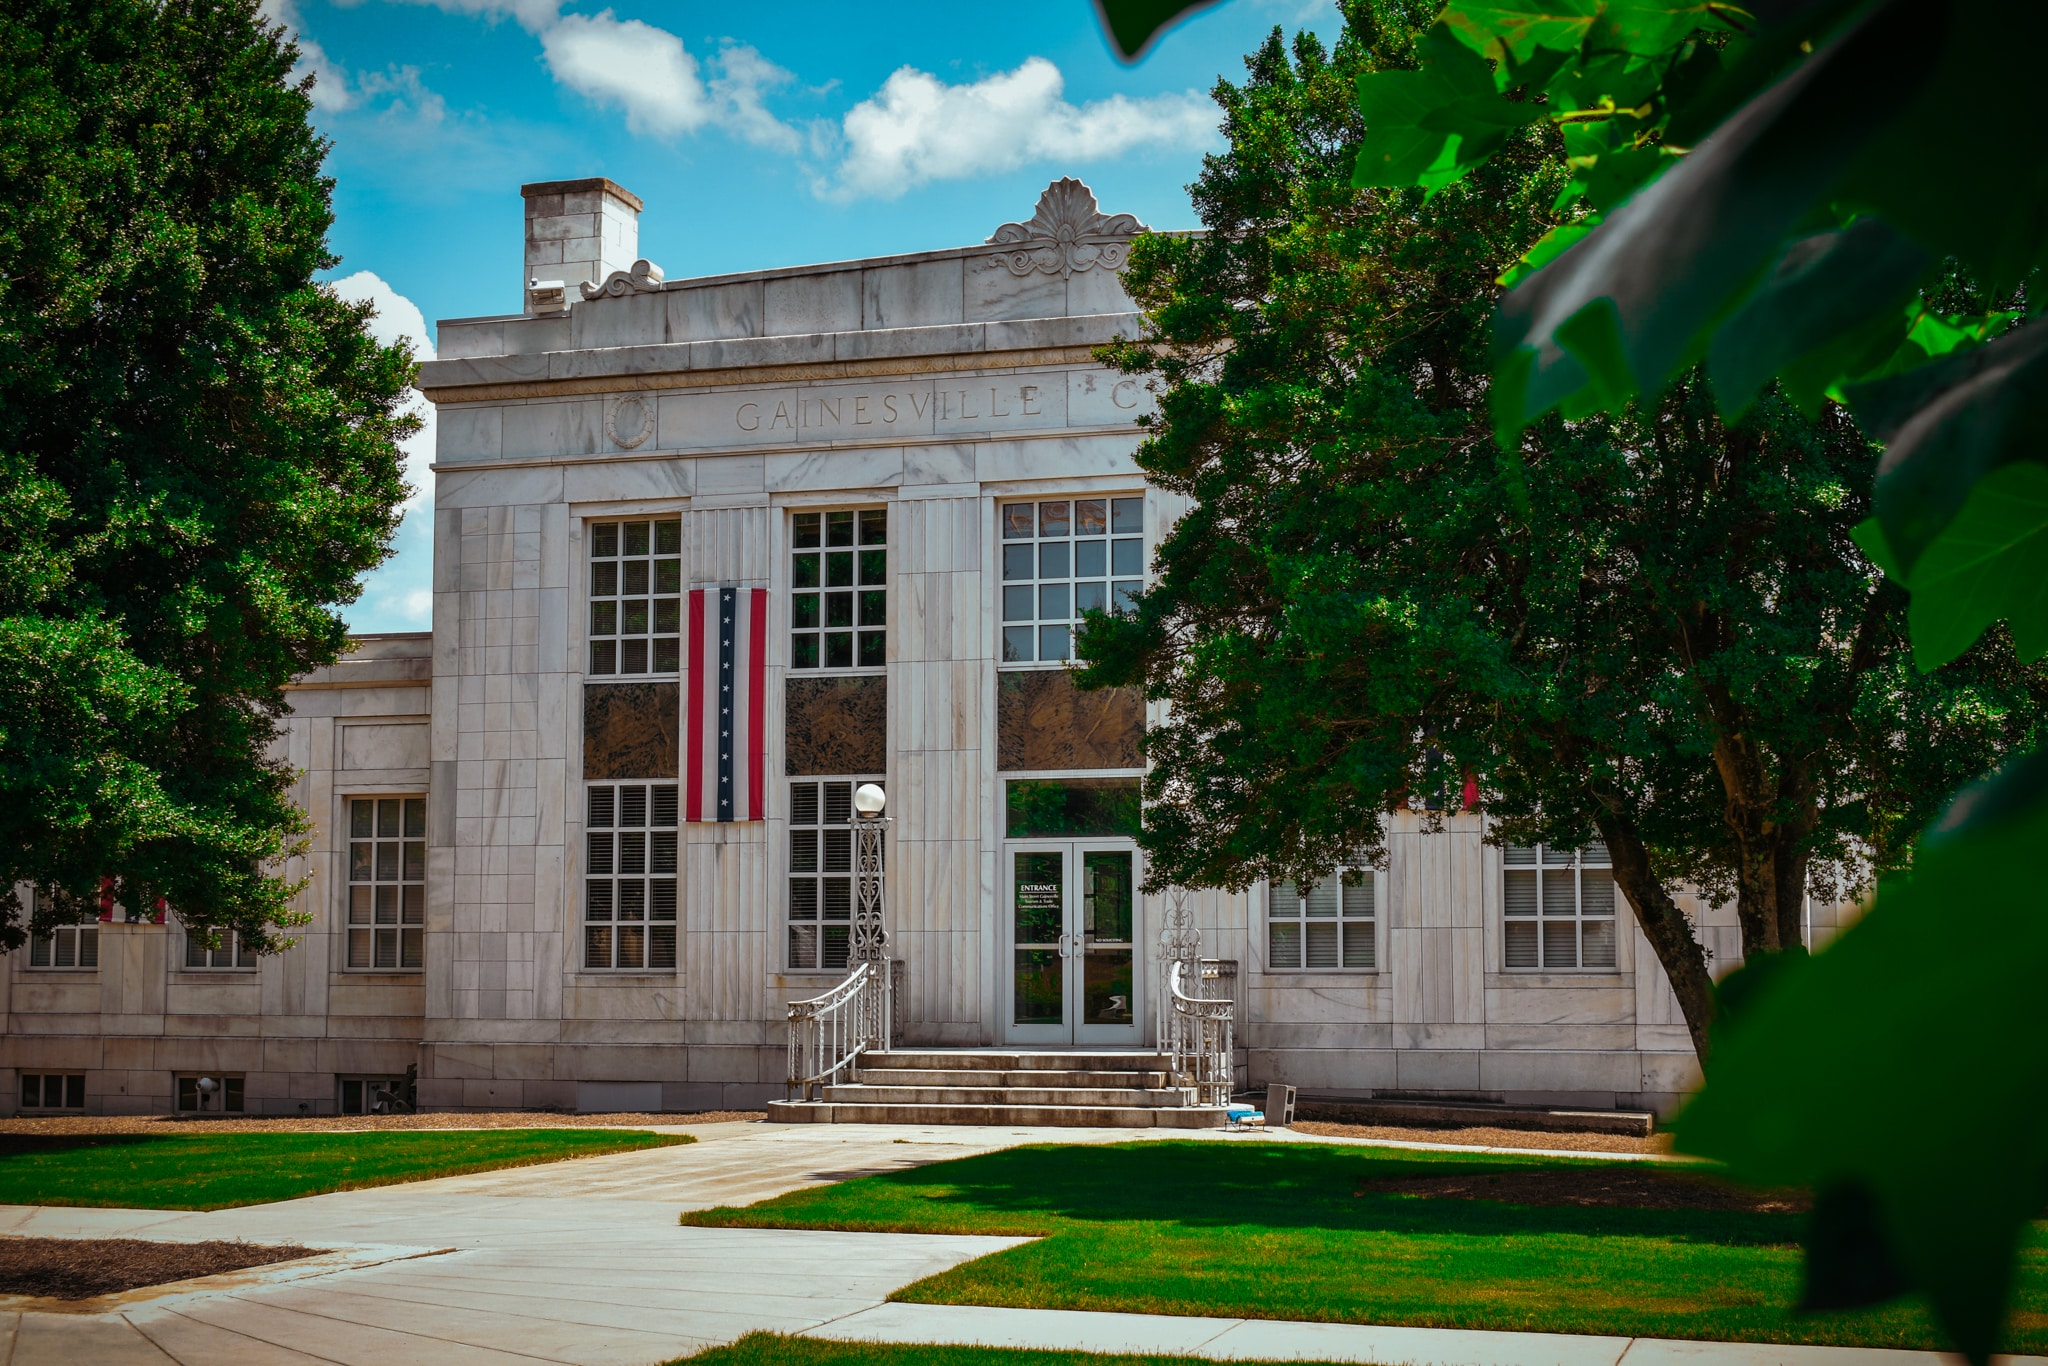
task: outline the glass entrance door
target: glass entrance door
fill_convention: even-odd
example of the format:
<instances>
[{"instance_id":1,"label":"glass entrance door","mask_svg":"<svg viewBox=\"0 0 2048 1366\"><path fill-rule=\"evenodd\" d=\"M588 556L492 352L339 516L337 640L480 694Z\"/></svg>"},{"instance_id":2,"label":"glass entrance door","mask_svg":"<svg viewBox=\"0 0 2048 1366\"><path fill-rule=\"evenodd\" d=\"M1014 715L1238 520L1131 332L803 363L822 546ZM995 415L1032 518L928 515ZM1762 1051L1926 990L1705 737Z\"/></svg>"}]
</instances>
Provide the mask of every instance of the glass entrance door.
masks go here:
<instances>
[{"instance_id":1,"label":"glass entrance door","mask_svg":"<svg viewBox=\"0 0 2048 1366\"><path fill-rule=\"evenodd\" d=\"M1138 853L1130 841L1041 841L1007 847L1010 960L1009 1038L1014 1043L1134 1045L1142 1043L1137 951Z\"/></svg>"}]
</instances>

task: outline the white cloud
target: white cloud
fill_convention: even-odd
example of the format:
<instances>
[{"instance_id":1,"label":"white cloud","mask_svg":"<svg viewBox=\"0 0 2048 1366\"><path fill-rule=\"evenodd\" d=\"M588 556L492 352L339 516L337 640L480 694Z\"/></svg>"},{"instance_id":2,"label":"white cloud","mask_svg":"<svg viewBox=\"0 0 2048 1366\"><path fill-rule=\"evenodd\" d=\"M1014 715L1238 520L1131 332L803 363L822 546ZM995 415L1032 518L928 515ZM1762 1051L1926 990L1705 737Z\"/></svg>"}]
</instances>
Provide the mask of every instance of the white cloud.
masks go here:
<instances>
[{"instance_id":1,"label":"white cloud","mask_svg":"<svg viewBox=\"0 0 2048 1366\"><path fill-rule=\"evenodd\" d=\"M431 622L433 488L431 466L435 447L436 411L416 389L409 392L404 409L422 418L422 428L403 444L405 476L413 491L403 505L404 517L395 539L395 555L365 578L363 596L347 612L350 629L359 632L398 631L428 628ZM437 352L421 309L374 272L364 270L330 283L336 296L353 303L369 302L375 310L367 325L371 335L384 345L407 339L417 360L433 360Z\"/></svg>"},{"instance_id":2,"label":"white cloud","mask_svg":"<svg viewBox=\"0 0 2048 1366\"><path fill-rule=\"evenodd\" d=\"M416 360L434 360L436 352L429 329L419 308L375 273L365 270L333 282L330 287L337 296L351 303L369 302L376 308L367 328L375 339L387 346L403 338L409 341ZM416 511L430 517L432 498L432 477L430 469L435 445L436 411L417 390L409 390L404 410L421 417L421 430L404 442L405 476L413 491L404 505L409 519Z\"/></svg>"},{"instance_id":3,"label":"white cloud","mask_svg":"<svg viewBox=\"0 0 2048 1366\"><path fill-rule=\"evenodd\" d=\"M345 69L338 63L330 59L318 43L304 36L294 0L262 0L258 10L271 23L282 24L299 49L299 60L294 69L294 77L311 73L315 79L312 95L313 106L330 113L348 109L357 103L357 94L350 89Z\"/></svg>"},{"instance_id":4,"label":"white cloud","mask_svg":"<svg viewBox=\"0 0 2048 1366\"><path fill-rule=\"evenodd\" d=\"M567 14L540 32L548 69L558 81L599 104L622 107L632 132L666 139L694 132L708 125L721 127L753 144L794 152L800 136L766 110L764 93L789 83L794 77L749 46L729 43L710 63L716 69L707 83L698 61L675 34L635 19L620 20L609 8L593 16Z\"/></svg>"},{"instance_id":5,"label":"white cloud","mask_svg":"<svg viewBox=\"0 0 2048 1366\"><path fill-rule=\"evenodd\" d=\"M454 14L482 18L493 21L510 18L529 32L538 33L552 24L558 16L561 6L560 0L403 0L403 2L423 5ZM345 4L351 0L340 0Z\"/></svg>"},{"instance_id":6,"label":"white cloud","mask_svg":"<svg viewBox=\"0 0 2048 1366\"><path fill-rule=\"evenodd\" d=\"M1015 69L962 85L947 85L931 74L906 66L893 73L875 96L856 105L842 120L843 158L821 191L834 198L894 198L928 181L1004 173L1035 162L1071 163L1103 160L1141 149L1181 150L1214 145L1220 115L1211 101L1194 91L1135 98L1119 95L1077 106L1063 99L1063 75L1051 61L1032 56Z\"/></svg>"},{"instance_id":7,"label":"white cloud","mask_svg":"<svg viewBox=\"0 0 2048 1366\"><path fill-rule=\"evenodd\" d=\"M664 138L693 131L711 118L712 107L695 59L675 35L637 20L618 20L609 9L595 16L567 15L541 35L547 64L555 79L598 103L622 106L632 131Z\"/></svg>"}]
</instances>

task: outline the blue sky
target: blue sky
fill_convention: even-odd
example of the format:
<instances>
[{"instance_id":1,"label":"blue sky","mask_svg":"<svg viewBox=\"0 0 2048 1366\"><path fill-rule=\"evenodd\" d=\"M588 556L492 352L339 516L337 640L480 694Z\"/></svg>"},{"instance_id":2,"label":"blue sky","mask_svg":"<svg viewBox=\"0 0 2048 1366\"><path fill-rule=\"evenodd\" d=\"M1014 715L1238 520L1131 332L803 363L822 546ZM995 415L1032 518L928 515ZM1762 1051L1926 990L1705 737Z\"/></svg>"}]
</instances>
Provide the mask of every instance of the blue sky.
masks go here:
<instances>
[{"instance_id":1,"label":"blue sky","mask_svg":"<svg viewBox=\"0 0 2048 1366\"><path fill-rule=\"evenodd\" d=\"M769 7L554 0L267 0L267 9L298 35L304 66L316 73L316 122L333 143L339 292L378 303L378 332L430 342L433 320L512 312L520 307L522 183L606 174L644 198L639 245L671 278L978 243L1004 220L1027 218L1043 185L1059 174L1081 175L1108 212L1131 212L1155 228L1194 226L1185 188L1217 141L1209 89L1219 75L1241 78L1243 58L1274 24L1334 34L1338 20L1331 0L1230 0L1184 22L1134 68L1112 58L1087 0L1002 5L785 3ZM430 430L407 453L419 489L392 560L371 576L347 618L355 631L421 630L428 626Z\"/></svg>"}]
</instances>

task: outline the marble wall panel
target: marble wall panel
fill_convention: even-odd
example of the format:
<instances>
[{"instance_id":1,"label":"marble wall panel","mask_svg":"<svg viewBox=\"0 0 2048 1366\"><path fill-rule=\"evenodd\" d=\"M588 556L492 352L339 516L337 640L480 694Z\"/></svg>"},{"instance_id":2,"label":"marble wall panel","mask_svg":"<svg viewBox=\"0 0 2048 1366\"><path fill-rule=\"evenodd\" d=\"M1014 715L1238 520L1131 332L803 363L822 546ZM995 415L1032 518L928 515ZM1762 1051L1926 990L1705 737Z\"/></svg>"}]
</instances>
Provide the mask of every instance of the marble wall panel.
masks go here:
<instances>
[{"instance_id":1,"label":"marble wall panel","mask_svg":"<svg viewBox=\"0 0 2048 1366\"><path fill-rule=\"evenodd\" d=\"M976 477L985 482L1073 480L1078 477L1110 476L1129 480L1133 489L1140 486L1142 478L1133 458L1139 440L1135 429L1129 434L1001 440L977 443L976 452Z\"/></svg>"},{"instance_id":2,"label":"marble wall panel","mask_svg":"<svg viewBox=\"0 0 2048 1366\"><path fill-rule=\"evenodd\" d=\"M684 500L695 492L696 462L684 459L638 459L575 464L561 471L564 499L571 503Z\"/></svg>"},{"instance_id":3,"label":"marble wall panel","mask_svg":"<svg viewBox=\"0 0 2048 1366\"><path fill-rule=\"evenodd\" d=\"M500 459L503 449L503 409L493 405L446 404L437 409L435 458L442 462L465 462Z\"/></svg>"},{"instance_id":4,"label":"marble wall panel","mask_svg":"<svg viewBox=\"0 0 2048 1366\"><path fill-rule=\"evenodd\" d=\"M1144 700L1139 690L1125 687L1086 693L1076 688L1066 669L1004 671L996 674L997 766L1002 771L1085 769L1126 769L1140 767L1139 741L1144 729Z\"/></svg>"},{"instance_id":5,"label":"marble wall panel","mask_svg":"<svg viewBox=\"0 0 2048 1366\"><path fill-rule=\"evenodd\" d=\"M873 268L863 272L863 329L880 329L929 326L958 323L964 320L963 262L958 259L907 263Z\"/></svg>"},{"instance_id":6,"label":"marble wall panel","mask_svg":"<svg viewBox=\"0 0 2048 1366\"><path fill-rule=\"evenodd\" d=\"M706 341L761 336L762 304L762 286L759 280L745 282L689 287L663 291L669 314L668 333L673 340Z\"/></svg>"},{"instance_id":7,"label":"marble wall panel","mask_svg":"<svg viewBox=\"0 0 2048 1366\"><path fill-rule=\"evenodd\" d=\"M1123 279L1119 273L1098 268L1074 273L1067 281L1067 313L1073 316L1130 313L1135 306L1123 286Z\"/></svg>"},{"instance_id":8,"label":"marble wall panel","mask_svg":"<svg viewBox=\"0 0 2048 1366\"><path fill-rule=\"evenodd\" d=\"M789 678L786 687L785 722L785 772L790 776L880 773L888 770L887 721L888 679L880 674L848 677Z\"/></svg>"},{"instance_id":9,"label":"marble wall panel","mask_svg":"<svg viewBox=\"0 0 2048 1366\"><path fill-rule=\"evenodd\" d=\"M767 279L763 283L763 335L772 336L859 330L862 325L862 272L856 269Z\"/></svg>"},{"instance_id":10,"label":"marble wall panel","mask_svg":"<svg viewBox=\"0 0 2048 1366\"><path fill-rule=\"evenodd\" d=\"M1125 426L1156 411L1156 396L1146 380L1103 369L1088 369L1068 372L1068 411L1070 426Z\"/></svg>"},{"instance_id":11,"label":"marble wall panel","mask_svg":"<svg viewBox=\"0 0 2048 1366\"><path fill-rule=\"evenodd\" d=\"M578 401L517 403L504 408L502 454L507 459L592 454L602 448L603 404L595 399Z\"/></svg>"},{"instance_id":12,"label":"marble wall panel","mask_svg":"<svg viewBox=\"0 0 2048 1366\"><path fill-rule=\"evenodd\" d=\"M680 685L676 681L625 683L588 683L584 685L583 776L586 780L674 778L679 774L680 712Z\"/></svg>"},{"instance_id":13,"label":"marble wall panel","mask_svg":"<svg viewBox=\"0 0 2048 1366\"><path fill-rule=\"evenodd\" d=\"M965 444L948 445L916 445L904 447L902 454L902 481L904 485L925 487L972 484L975 479L973 446Z\"/></svg>"},{"instance_id":14,"label":"marble wall panel","mask_svg":"<svg viewBox=\"0 0 2048 1366\"><path fill-rule=\"evenodd\" d=\"M563 470L541 466L521 468L439 472L436 476L435 495L437 509L456 509L496 506L508 503L542 505L558 502L563 497Z\"/></svg>"},{"instance_id":15,"label":"marble wall panel","mask_svg":"<svg viewBox=\"0 0 2048 1366\"><path fill-rule=\"evenodd\" d=\"M964 260L965 321L973 322L1063 316L1067 313L1067 282L1059 276L1035 273L1022 277L1014 276L1000 257L992 255Z\"/></svg>"},{"instance_id":16,"label":"marble wall panel","mask_svg":"<svg viewBox=\"0 0 2048 1366\"><path fill-rule=\"evenodd\" d=\"M426 724L357 724L340 727L340 768L347 770L382 769L425 769L429 762L429 736Z\"/></svg>"}]
</instances>

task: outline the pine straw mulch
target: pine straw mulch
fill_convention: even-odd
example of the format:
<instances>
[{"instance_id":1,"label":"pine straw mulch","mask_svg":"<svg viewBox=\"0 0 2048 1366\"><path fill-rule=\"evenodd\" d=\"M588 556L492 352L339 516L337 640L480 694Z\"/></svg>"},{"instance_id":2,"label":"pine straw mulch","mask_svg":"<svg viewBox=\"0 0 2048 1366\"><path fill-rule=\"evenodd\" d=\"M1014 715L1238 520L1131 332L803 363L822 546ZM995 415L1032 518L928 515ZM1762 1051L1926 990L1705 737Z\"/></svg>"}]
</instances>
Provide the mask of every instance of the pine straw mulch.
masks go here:
<instances>
[{"instance_id":1,"label":"pine straw mulch","mask_svg":"<svg viewBox=\"0 0 2048 1366\"><path fill-rule=\"evenodd\" d=\"M0 1294L76 1300L319 1255L318 1250L294 1245L262 1245L222 1240L179 1243L123 1239L76 1239L0 1236Z\"/></svg>"},{"instance_id":2,"label":"pine straw mulch","mask_svg":"<svg viewBox=\"0 0 2048 1366\"><path fill-rule=\"evenodd\" d=\"M1574 1164L1568 1166L1446 1175L1415 1175L1362 1182L1354 1195L1395 1194L1427 1198L1498 1201L1515 1205L1697 1210L1774 1214L1804 1213L1812 1207L1805 1191L1747 1189L1701 1174L1642 1166Z\"/></svg>"},{"instance_id":3,"label":"pine straw mulch","mask_svg":"<svg viewBox=\"0 0 2048 1366\"><path fill-rule=\"evenodd\" d=\"M616 1113L594 1114L512 1111L508 1112L440 1112L410 1115L343 1116L339 1115L202 1117L156 1114L120 1116L72 1115L0 1119L0 1135L59 1135L144 1134L164 1136L192 1133L325 1132L343 1131L532 1128L631 1128L766 1120L765 1111L719 1111L676 1113Z\"/></svg>"},{"instance_id":4,"label":"pine straw mulch","mask_svg":"<svg viewBox=\"0 0 2048 1366\"><path fill-rule=\"evenodd\" d=\"M1348 1124L1297 1119L1289 1128L1302 1133L1321 1136L1436 1143L1462 1146L1663 1155L1672 1152L1671 1135L1659 1134L1646 1137L1576 1132L1550 1132L1477 1126L1446 1128Z\"/></svg>"}]
</instances>

